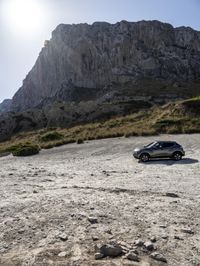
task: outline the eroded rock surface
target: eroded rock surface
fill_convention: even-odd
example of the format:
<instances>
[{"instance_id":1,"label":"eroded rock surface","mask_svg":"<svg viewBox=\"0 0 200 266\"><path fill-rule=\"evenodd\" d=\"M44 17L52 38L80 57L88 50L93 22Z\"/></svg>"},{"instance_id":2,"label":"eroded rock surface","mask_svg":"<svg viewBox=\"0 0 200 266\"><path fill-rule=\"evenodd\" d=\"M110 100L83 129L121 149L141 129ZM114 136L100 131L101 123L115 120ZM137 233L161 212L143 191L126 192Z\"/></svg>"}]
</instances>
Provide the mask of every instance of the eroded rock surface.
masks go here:
<instances>
[{"instance_id":1,"label":"eroded rock surface","mask_svg":"<svg viewBox=\"0 0 200 266\"><path fill-rule=\"evenodd\" d=\"M0 113L4 112L0 117L0 140L4 140L12 135L22 131L33 130L45 127L67 127L78 123L98 121L149 109L156 104L163 104L167 102L200 95L200 32L187 27L173 28L170 24L162 23L158 21L148 21L132 22L122 21L115 24L111 24L103 22L96 22L91 25L85 24L69 25L61 24L53 31L51 39L45 43L34 66L23 81L23 86L17 91L12 100L4 101L0 106Z\"/></svg>"},{"instance_id":2,"label":"eroded rock surface","mask_svg":"<svg viewBox=\"0 0 200 266\"><path fill-rule=\"evenodd\" d=\"M111 24L103 22L96 22L91 25L85 24L69 25L61 24L53 31L51 40L46 42L34 66L25 79L23 85L15 95L13 99L13 108L17 110L24 110L35 107L53 97L54 99L75 102L98 99L112 98L113 94L120 93L121 89L128 88L135 90L138 88L145 87L145 83L140 80L152 80L156 79L160 80L160 92L162 95L162 80L166 82L174 85L174 96L171 90L172 98L177 94L175 88L181 86L179 83L187 82L186 83L199 81L200 75L200 32L194 30L188 27L173 28L170 24L162 23L158 21L148 21L132 22L122 21L115 24ZM138 92L134 96L143 96L145 92Z\"/></svg>"}]
</instances>

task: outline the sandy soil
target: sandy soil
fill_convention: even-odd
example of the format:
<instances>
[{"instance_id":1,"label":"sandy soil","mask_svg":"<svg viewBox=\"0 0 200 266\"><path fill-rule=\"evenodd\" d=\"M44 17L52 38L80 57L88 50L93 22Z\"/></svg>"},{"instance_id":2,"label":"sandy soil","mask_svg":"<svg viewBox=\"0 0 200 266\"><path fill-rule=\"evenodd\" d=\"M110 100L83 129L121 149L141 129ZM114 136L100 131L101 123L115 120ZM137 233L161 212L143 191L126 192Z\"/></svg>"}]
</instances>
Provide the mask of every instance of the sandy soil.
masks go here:
<instances>
[{"instance_id":1,"label":"sandy soil","mask_svg":"<svg viewBox=\"0 0 200 266\"><path fill-rule=\"evenodd\" d=\"M133 148L151 142L156 137L140 137L112 139L93 141L80 145L72 144L57 148L42 151L39 155L23 158L9 156L0 158L0 265L6 266L11 265L83 265L105 266L112 265L166 265L166 263L156 261L150 258L151 252L142 247L137 249L140 262L129 261L123 256L114 259L106 258L99 260L94 260L95 247L103 243L107 243L112 240L122 243L128 250L135 246L134 241L138 239L145 241L155 237L154 248L167 259L167 265L176 265L181 266L200 265L200 134L188 135L162 136L158 139L177 140L186 149L186 156L181 162L175 162L171 160L152 161L145 164L137 162L132 155ZM166 196L168 192L178 194L177 198Z\"/></svg>"}]
</instances>

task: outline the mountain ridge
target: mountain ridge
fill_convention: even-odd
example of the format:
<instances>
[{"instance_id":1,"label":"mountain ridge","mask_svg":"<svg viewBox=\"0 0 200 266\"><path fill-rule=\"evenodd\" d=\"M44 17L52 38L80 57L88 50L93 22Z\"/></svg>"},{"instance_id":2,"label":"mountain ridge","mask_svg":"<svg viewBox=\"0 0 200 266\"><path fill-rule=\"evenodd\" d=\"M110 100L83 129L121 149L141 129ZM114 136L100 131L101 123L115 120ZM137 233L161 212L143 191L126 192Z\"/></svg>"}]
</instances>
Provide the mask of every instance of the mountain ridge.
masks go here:
<instances>
[{"instance_id":1,"label":"mountain ridge","mask_svg":"<svg viewBox=\"0 0 200 266\"><path fill-rule=\"evenodd\" d=\"M51 40L46 42L39 55L34 66L25 79L23 85L13 97L12 108L18 111L25 110L37 106L45 97L54 97L56 93L59 94L59 90L71 88L68 84L71 83L76 87L90 89L96 89L100 90L114 83L123 84L127 82L133 83L142 78L152 78L163 79L169 81L180 81L199 80L200 72L200 64L198 63L200 58L200 32L194 30L188 27L182 27L174 28L170 24L157 21L150 21L130 22L122 21L115 24L110 24L106 22L96 22L91 25L87 24L61 24L53 31Z\"/></svg>"},{"instance_id":2,"label":"mountain ridge","mask_svg":"<svg viewBox=\"0 0 200 266\"><path fill-rule=\"evenodd\" d=\"M12 100L8 105L0 108L5 114L1 115L0 121L6 121L5 117L13 118L13 114L9 115L8 111L15 112L14 118L19 113L31 113L45 114L45 123L39 122L39 126L69 126L76 123L90 122L109 118L113 116L124 115L144 109L148 110L151 106L166 103L170 101L182 100L200 95L200 32L188 27L179 27L175 28L170 24L157 21L146 21L132 22L123 21L113 24L102 22L96 22L91 25L87 24L59 24L53 32L51 39L45 43L33 67L24 80L21 88L17 91ZM19 121L24 125L20 128L25 129L24 121ZM16 118L13 122L9 123L16 124Z\"/></svg>"}]
</instances>

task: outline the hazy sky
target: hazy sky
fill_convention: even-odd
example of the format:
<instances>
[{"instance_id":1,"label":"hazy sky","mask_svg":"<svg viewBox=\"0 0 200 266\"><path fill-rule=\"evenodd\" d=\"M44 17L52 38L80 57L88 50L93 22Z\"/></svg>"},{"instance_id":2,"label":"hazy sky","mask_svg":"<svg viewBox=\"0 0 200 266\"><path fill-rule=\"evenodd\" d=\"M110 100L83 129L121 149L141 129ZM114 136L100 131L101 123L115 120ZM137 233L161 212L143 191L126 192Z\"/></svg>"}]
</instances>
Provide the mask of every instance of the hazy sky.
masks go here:
<instances>
[{"instance_id":1,"label":"hazy sky","mask_svg":"<svg viewBox=\"0 0 200 266\"><path fill-rule=\"evenodd\" d=\"M192 27L200 31L200 0L0 0L0 102L6 98L11 98L21 85L23 80L33 66L46 39L50 39L51 33L56 26L61 23L79 23L83 22L92 23L95 21L107 21L113 23L122 20L132 21L145 20L158 20L170 23L174 26L179 26L183 25Z\"/></svg>"}]
</instances>

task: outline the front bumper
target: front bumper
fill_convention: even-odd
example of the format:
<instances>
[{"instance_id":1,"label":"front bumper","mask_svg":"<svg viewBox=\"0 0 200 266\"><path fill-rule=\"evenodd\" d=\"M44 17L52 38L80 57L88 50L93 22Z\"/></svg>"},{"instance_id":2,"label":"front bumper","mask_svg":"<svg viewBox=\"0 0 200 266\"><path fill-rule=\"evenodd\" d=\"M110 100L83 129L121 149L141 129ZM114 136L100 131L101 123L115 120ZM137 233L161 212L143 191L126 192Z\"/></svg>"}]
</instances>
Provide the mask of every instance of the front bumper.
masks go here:
<instances>
[{"instance_id":1,"label":"front bumper","mask_svg":"<svg viewBox=\"0 0 200 266\"><path fill-rule=\"evenodd\" d=\"M135 159L139 159L139 154L134 152L133 155L133 156Z\"/></svg>"}]
</instances>

